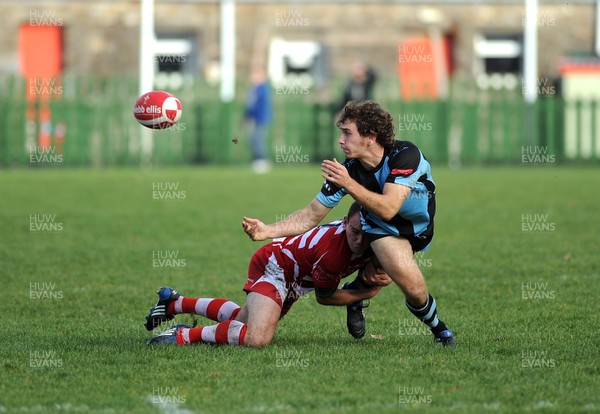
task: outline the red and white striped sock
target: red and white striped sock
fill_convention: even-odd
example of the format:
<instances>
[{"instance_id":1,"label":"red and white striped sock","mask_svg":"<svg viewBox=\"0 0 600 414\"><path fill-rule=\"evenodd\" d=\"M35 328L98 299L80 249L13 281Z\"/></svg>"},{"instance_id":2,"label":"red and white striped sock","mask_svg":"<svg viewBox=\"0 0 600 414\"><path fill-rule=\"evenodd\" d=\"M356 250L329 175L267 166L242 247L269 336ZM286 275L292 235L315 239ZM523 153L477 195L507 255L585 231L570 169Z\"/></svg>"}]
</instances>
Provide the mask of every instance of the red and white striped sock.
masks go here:
<instances>
[{"instance_id":1,"label":"red and white striped sock","mask_svg":"<svg viewBox=\"0 0 600 414\"><path fill-rule=\"evenodd\" d=\"M189 314L196 314L218 322L234 319L241 309L240 306L233 302L226 299L218 298L186 298L181 296L175 301L170 303L167 312L172 315L184 313Z\"/></svg>"},{"instance_id":2,"label":"red and white striped sock","mask_svg":"<svg viewBox=\"0 0 600 414\"><path fill-rule=\"evenodd\" d=\"M178 330L176 338L177 344L182 345L187 345L198 342L217 344L240 345L244 345L244 340L247 330L247 326L243 322L235 320L227 320L215 325L192 328L182 328Z\"/></svg>"}]
</instances>

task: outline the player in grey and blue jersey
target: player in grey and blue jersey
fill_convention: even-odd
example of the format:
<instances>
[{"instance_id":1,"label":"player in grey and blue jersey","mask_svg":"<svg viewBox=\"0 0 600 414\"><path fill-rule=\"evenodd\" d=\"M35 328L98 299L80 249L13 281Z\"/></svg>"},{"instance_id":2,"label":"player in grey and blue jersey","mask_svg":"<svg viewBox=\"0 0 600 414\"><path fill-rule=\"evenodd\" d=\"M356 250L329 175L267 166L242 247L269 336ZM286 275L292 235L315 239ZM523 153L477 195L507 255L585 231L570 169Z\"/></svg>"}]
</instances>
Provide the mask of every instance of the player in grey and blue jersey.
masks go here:
<instances>
[{"instance_id":1,"label":"player in grey and blue jersey","mask_svg":"<svg viewBox=\"0 0 600 414\"><path fill-rule=\"evenodd\" d=\"M279 222L267 225L256 219L244 217L243 227L247 234L254 240L301 234L302 229L316 226L339 201L344 195L349 194L362 206L362 228L382 268L402 290L409 310L432 330L436 342L446 346L455 346L454 334L438 317L436 301L428 291L424 278L413 257L414 252L425 250L433 239L433 223L435 212L435 188L429 163L417 147L411 142L394 140L393 118L375 102L365 101L358 103L349 102L341 112L336 124L342 132L338 142L347 159L343 164L334 159L322 161L321 170L326 182L312 202ZM351 334L359 339L364 335L364 317L361 304L348 308L348 327ZM353 289L369 284L369 275L359 275L356 280L345 288Z\"/></svg>"},{"instance_id":2,"label":"player in grey and blue jersey","mask_svg":"<svg viewBox=\"0 0 600 414\"><path fill-rule=\"evenodd\" d=\"M417 147L409 141L394 141L391 147L384 149L384 155L380 164L374 170L367 170L357 159L350 159L342 164L347 170L350 176L369 190L378 193L382 193L385 183L392 183L402 185L411 189L410 193L395 216L390 220L385 220L363 208L361 214L363 230L371 241L388 235L400 236L407 239L410 243L414 252L426 250L433 236L433 225L436 205L435 200L435 184L431 175L431 168L429 163ZM345 189L326 181L317 195L317 200L327 207L334 208L347 193Z\"/></svg>"}]
</instances>

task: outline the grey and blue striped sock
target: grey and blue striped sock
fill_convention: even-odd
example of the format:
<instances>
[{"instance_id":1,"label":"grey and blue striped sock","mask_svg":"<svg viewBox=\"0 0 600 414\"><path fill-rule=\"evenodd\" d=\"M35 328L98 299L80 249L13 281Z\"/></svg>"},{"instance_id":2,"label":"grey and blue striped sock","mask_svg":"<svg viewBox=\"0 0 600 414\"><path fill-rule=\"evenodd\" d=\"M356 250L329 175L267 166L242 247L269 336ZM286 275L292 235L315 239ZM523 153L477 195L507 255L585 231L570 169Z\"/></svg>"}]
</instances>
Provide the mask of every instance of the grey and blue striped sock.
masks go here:
<instances>
[{"instance_id":1,"label":"grey and blue striped sock","mask_svg":"<svg viewBox=\"0 0 600 414\"><path fill-rule=\"evenodd\" d=\"M424 323L430 328L433 334L437 334L447 329L446 325L438 318L436 301L431 294L428 294L428 298L426 304L421 307L417 307L413 305L406 301L406 305L411 312L415 316Z\"/></svg>"}]
</instances>

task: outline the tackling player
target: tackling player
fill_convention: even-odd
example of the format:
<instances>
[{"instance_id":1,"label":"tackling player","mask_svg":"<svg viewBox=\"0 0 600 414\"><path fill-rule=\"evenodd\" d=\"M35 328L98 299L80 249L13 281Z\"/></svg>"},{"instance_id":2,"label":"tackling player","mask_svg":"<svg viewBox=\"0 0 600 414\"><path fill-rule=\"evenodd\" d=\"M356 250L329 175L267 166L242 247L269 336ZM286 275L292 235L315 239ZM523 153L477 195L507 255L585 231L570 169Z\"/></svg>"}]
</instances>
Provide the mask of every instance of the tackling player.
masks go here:
<instances>
[{"instance_id":1,"label":"tackling player","mask_svg":"<svg viewBox=\"0 0 600 414\"><path fill-rule=\"evenodd\" d=\"M341 112L335 125L342 131L338 141L347 159L342 165L336 159L323 161L321 169L325 181L320 191L310 204L277 223L266 225L260 220L244 217L244 229L253 241L298 234L301 228L316 226L347 193L362 206L361 215L362 228L371 247L385 271L403 291L408 309L432 330L435 342L445 346L455 346L454 335L438 317L436 301L428 291L424 278L413 257L414 252L425 251L433 238L435 207L435 185L432 178L430 165L419 149L411 142L394 140L393 118L375 102L365 101L357 103L349 102ZM359 311L359 321L364 325L362 306L359 302L354 309L348 307L348 326L351 327L350 320ZM358 277L349 287L356 288L363 285Z\"/></svg>"},{"instance_id":2,"label":"tackling player","mask_svg":"<svg viewBox=\"0 0 600 414\"><path fill-rule=\"evenodd\" d=\"M152 330L163 322L172 319L176 314L185 313L197 314L219 322L215 325L193 328L178 324L148 341L150 345L173 343L184 345L200 342L235 345L264 346L270 343L275 332L278 322L301 296L314 289L318 303L325 305L345 306L372 297L385 285L393 281L383 273L379 272L371 262L372 254L363 236L358 205L354 202L344 220L316 227L299 236L277 239L262 247L253 255L249 265L247 281L243 288L247 293L246 304L242 307L225 299L215 298L186 298L170 287L163 287L158 292L159 300L146 317L146 329ZM374 286L357 290L337 290L340 280L364 266L364 275Z\"/></svg>"}]
</instances>

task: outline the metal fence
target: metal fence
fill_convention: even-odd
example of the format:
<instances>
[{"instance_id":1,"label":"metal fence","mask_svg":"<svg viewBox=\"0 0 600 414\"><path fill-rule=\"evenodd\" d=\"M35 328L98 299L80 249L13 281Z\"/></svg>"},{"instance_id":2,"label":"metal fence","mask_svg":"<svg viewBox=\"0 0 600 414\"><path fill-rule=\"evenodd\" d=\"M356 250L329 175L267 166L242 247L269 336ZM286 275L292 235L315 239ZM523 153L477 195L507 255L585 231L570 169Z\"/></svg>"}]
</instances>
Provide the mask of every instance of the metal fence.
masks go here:
<instances>
[{"instance_id":1,"label":"metal fence","mask_svg":"<svg viewBox=\"0 0 600 414\"><path fill-rule=\"evenodd\" d=\"M110 78L65 77L62 81L61 95L46 104L27 102L26 85L19 77L0 78L0 167L59 164L67 166L164 165L199 163L241 163L249 161L249 150L243 122L243 95L233 103L223 104L218 101L216 87L192 81L175 93L183 103L183 115L180 124L167 130L149 131L136 122L131 112L137 95L137 79L122 77ZM566 101L556 96L540 98L535 104L525 104L520 93L513 91L484 92L469 84L455 84L447 100L405 102L389 97L376 98L394 117L398 139L410 140L417 144L432 162L454 165L493 163L523 163L543 156L556 162L571 160L600 160L600 107L596 101ZM269 136L269 147L274 163L319 162L324 158L343 156L336 143L338 133L334 124L338 108L321 95L312 92L307 94L273 94L274 114ZM39 122L40 111L48 111L50 122ZM46 134L50 140L40 145L39 134Z\"/></svg>"}]
</instances>

